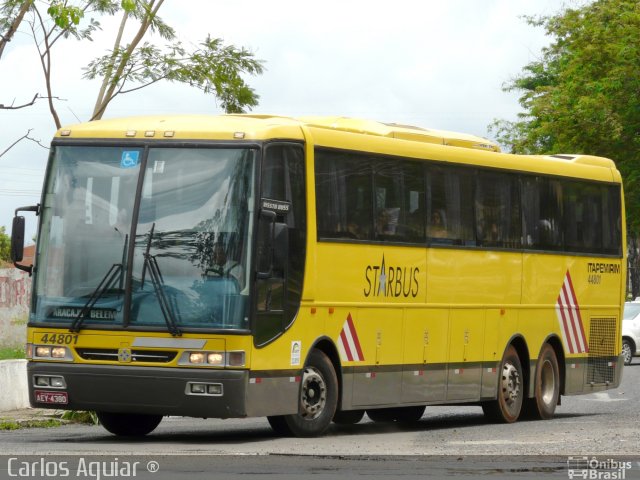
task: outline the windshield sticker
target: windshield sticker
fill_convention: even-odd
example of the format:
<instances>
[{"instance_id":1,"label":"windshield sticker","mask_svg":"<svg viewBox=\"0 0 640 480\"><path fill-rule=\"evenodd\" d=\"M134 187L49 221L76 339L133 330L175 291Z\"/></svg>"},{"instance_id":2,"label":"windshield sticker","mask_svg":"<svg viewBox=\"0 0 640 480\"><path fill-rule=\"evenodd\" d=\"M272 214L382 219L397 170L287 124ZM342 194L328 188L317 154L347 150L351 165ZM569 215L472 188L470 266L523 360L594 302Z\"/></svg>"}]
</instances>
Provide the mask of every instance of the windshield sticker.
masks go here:
<instances>
[{"instance_id":1,"label":"windshield sticker","mask_svg":"<svg viewBox=\"0 0 640 480\"><path fill-rule=\"evenodd\" d=\"M94 320L103 320L114 321L117 316L117 311L113 309L97 308L89 309L87 318ZM50 317L55 318L62 318L66 319L71 318L77 318L81 313L83 309L78 307L68 307L57 307L50 313Z\"/></svg>"},{"instance_id":2,"label":"windshield sticker","mask_svg":"<svg viewBox=\"0 0 640 480\"><path fill-rule=\"evenodd\" d=\"M139 161L140 151L123 151L120 164L122 168L134 168L139 165Z\"/></svg>"},{"instance_id":3,"label":"windshield sticker","mask_svg":"<svg viewBox=\"0 0 640 480\"><path fill-rule=\"evenodd\" d=\"M159 161L157 160L154 162L153 173L161 174L164 173L165 165L165 161Z\"/></svg>"},{"instance_id":4,"label":"windshield sticker","mask_svg":"<svg viewBox=\"0 0 640 480\"><path fill-rule=\"evenodd\" d=\"M291 204L288 202L276 200L266 199L262 198L262 208L268 210L274 211L278 213L288 213L291 208Z\"/></svg>"}]
</instances>

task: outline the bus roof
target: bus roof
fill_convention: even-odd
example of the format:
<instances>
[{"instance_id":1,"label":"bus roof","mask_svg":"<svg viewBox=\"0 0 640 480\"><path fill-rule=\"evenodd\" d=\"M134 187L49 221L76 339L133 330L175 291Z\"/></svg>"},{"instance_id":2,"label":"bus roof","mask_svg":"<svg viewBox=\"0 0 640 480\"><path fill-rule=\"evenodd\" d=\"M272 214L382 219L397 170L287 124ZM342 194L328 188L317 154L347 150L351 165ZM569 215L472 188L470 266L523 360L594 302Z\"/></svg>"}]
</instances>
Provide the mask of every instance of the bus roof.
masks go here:
<instances>
[{"instance_id":1,"label":"bus roof","mask_svg":"<svg viewBox=\"0 0 640 480\"><path fill-rule=\"evenodd\" d=\"M346 132L380 136L427 143L471 148L499 152L497 144L478 136L411 126L342 117L307 117L295 118L267 115L249 115L222 115L218 116L198 115L144 116L118 119L103 120L73 125L59 130L56 136L79 138L133 138L228 139L302 138L299 127L303 125Z\"/></svg>"},{"instance_id":2,"label":"bus roof","mask_svg":"<svg viewBox=\"0 0 640 480\"><path fill-rule=\"evenodd\" d=\"M408 155L418 158L429 158L432 154L436 160L458 162L498 168L519 169L557 175L566 175L566 165L577 165L572 175L603 179L607 177L617 182L619 178L614 162L606 158L584 155L519 155L501 154L497 144L484 138L468 134L422 128L413 126L334 116L314 116L295 118L271 115L245 114L225 115L166 115L144 116L102 120L72 125L58 130L55 138L92 139L168 139L188 141L201 140L265 140L274 139L305 140L305 129L310 132L315 142L320 145L362 149L390 154ZM477 150L479 155L468 155L468 149ZM462 147L458 149L441 149L441 146ZM396 145L393 139L407 141ZM440 148L436 156L434 149ZM361 135L367 135L365 142Z\"/></svg>"}]
</instances>

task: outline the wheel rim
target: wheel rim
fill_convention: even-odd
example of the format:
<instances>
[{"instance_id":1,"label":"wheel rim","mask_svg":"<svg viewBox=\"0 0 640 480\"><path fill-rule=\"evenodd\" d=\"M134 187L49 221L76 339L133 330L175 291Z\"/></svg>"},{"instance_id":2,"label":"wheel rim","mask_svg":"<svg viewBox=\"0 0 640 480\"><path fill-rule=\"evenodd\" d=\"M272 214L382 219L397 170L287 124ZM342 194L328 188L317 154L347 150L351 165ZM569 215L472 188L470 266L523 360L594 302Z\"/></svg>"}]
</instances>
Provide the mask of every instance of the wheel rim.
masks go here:
<instances>
[{"instance_id":1,"label":"wheel rim","mask_svg":"<svg viewBox=\"0 0 640 480\"><path fill-rule=\"evenodd\" d=\"M301 391L301 415L308 420L312 420L320 416L324 409L327 401L327 389L325 381L319 371L312 367L307 367L304 372Z\"/></svg>"},{"instance_id":2,"label":"wheel rim","mask_svg":"<svg viewBox=\"0 0 640 480\"><path fill-rule=\"evenodd\" d=\"M629 344L623 341L622 350L625 364L629 364L631 361L632 356L631 349Z\"/></svg>"},{"instance_id":3,"label":"wheel rim","mask_svg":"<svg viewBox=\"0 0 640 480\"><path fill-rule=\"evenodd\" d=\"M545 405L550 405L554 400L556 389L556 378L553 366L550 361L546 360L543 364L541 368L541 398Z\"/></svg>"},{"instance_id":4,"label":"wheel rim","mask_svg":"<svg viewBox=\"0 0 640 480\"><path fill-rule=\"evenodd\" d=\"M503 367L501 386L504 403L508 409L514 411L516 410L521 392L521 382L520 375L516 367L510 363L506 363Z\"/></svg>"}]
</instances>

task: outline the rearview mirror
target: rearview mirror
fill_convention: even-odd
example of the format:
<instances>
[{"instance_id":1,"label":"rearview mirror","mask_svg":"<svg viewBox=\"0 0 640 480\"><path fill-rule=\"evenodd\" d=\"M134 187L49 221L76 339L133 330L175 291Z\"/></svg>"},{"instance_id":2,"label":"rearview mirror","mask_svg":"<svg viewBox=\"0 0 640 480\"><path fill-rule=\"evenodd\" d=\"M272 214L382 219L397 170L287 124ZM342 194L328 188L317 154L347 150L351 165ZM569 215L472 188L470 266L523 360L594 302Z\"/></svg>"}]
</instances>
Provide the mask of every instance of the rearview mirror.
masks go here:
<instances>
[{"instance_id":1,"label":"rearview mirror","mask_svg":"<svg viewBox=\"0 0 640 480\"><path fill-rule=\"evenodd\" d=\"M23 216L14 216L12 225L11 246L11 259L14 263L19 262L23 260L24 252L25 219Z\"/></svg>"}]
</instances>

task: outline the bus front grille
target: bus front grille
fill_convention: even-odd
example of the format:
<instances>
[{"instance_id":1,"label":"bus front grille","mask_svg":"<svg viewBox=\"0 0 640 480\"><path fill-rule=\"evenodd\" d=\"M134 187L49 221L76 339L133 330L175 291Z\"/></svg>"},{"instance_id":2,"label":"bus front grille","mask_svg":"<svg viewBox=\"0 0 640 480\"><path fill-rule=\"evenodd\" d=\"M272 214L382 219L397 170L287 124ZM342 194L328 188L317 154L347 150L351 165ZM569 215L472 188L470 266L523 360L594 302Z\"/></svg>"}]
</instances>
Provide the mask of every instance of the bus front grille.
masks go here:
<instances>
[{"instance_id":1,"label":"bus front grille","mask_svg":"<svg viewBox=\"0 0 640 480\"><path fill-rule=\"evenodd\" d=\"M170 363L177 355L177 351L140 350L131 350L131 362L162 363ZM77 354L84 360L119 362L119 349L113 349L80 348L78 348L80 349L76 349Z\"/></svg>"}]
</instances>

